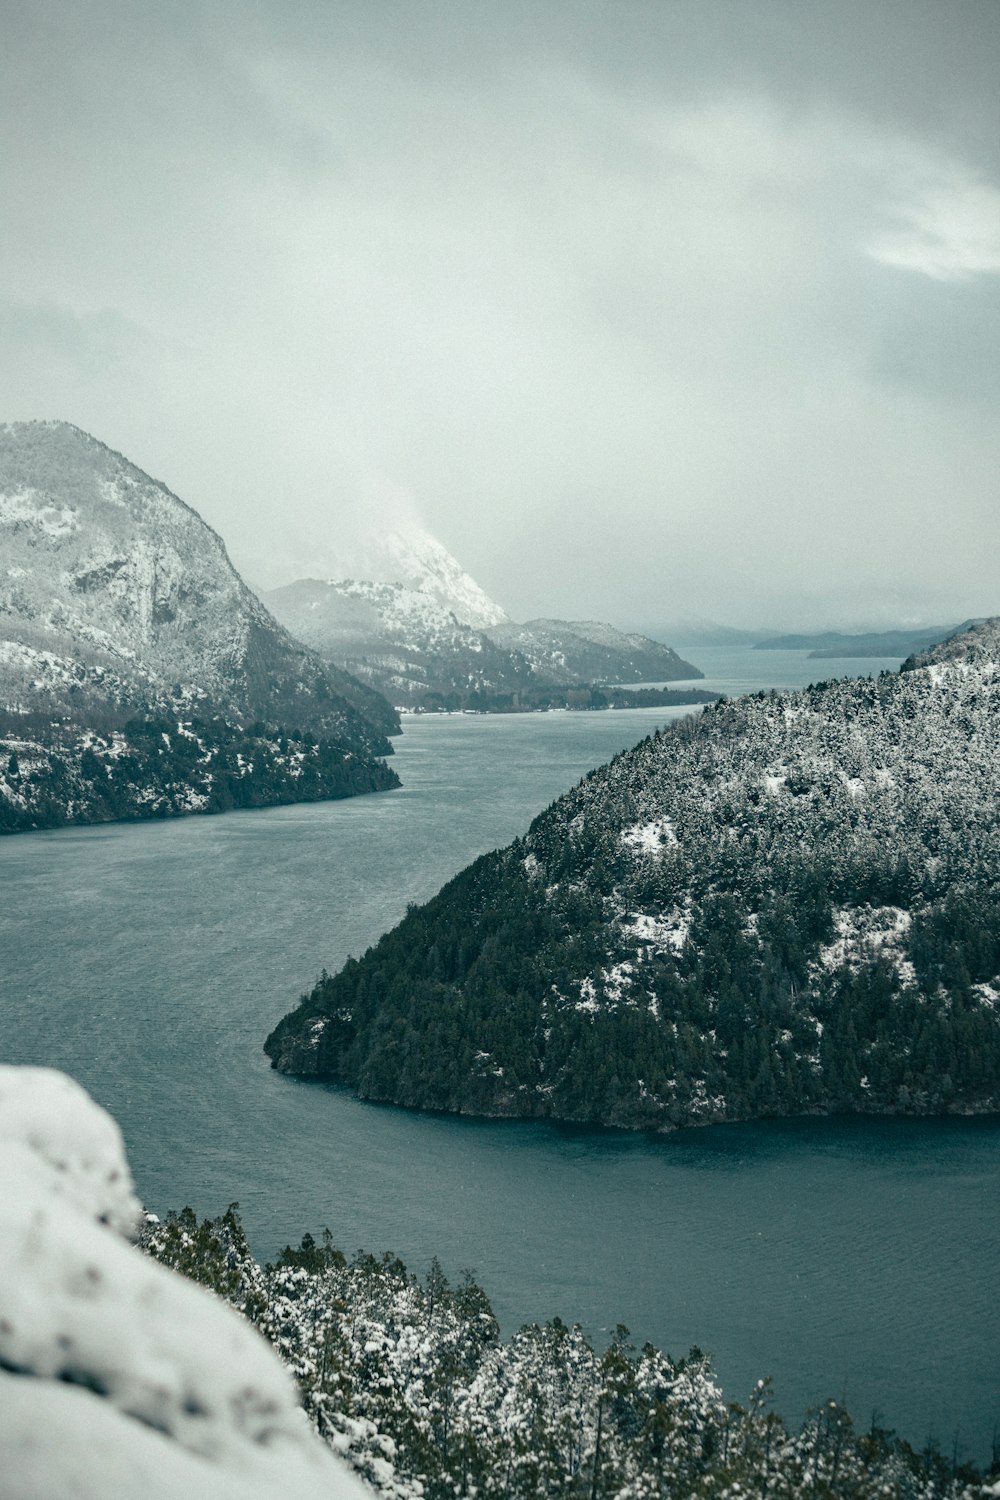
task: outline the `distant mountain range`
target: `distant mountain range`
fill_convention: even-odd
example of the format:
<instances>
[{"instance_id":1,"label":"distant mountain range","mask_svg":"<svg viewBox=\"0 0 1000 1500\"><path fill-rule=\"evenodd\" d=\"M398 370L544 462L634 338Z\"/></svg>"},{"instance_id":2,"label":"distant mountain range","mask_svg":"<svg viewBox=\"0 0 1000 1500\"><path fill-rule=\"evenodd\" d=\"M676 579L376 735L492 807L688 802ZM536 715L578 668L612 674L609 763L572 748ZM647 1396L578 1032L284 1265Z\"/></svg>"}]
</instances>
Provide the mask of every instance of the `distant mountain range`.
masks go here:
<instances>
[{"instance_id":1,"label":"distant mountain range","mask_svg":"<svg viewBox=\"0 0 1000 1500\"><path fill-rule=\"evenodd\" d=\"M319 984L268 1038L265 1050L284 1072L345 1082L364 1098L482 1115L537 1117L642 1128L823 1112L927 1114L1000 1110L1000 621L991 619L876 679L843 679L796 692L753 694L675 722L591 775L537 818L522 839L475 862L358 960Z\"/></svg>"},{"instance_id":2,"label":"distant mountain range","mask_svg":"<svg viewBox=\"0 0 1000 1500\"><path fill-rule=\"evenodd\" d=\"M911 628L855 633L828 631L815 634L788 634L766 637L755 642L753 649L805 651L814 659L889 657L906 657L929 648L951 636L970 628L976 622L968 620L959 625Z\"/></svg>"},{"instance_id":3,"label":"distant mountain range","mask_svg":"<svg viewBox=\"0 0 1000 1500\"><path fill-rule=\"evenodd\" d=\"M664 621L659 621L655 627L648 627L648 633L656 637L669 639L684 649L719 646L735 648L751 647L764 638L774 634L773 630L728 626L701 616L683 615Z\"/></svg>"},{"instance_id":4,"label":"distant mountain range","mask_svg":"<svg viewBox=\"0 0 1000 1500\"><path fill-rule=\"evenodd\" d=\"M599 622L540 619L514 625L436 539L420 531L391 534L383 548L373 544L364 555L381 576L363 579L301 580L264 594L267 605L288 629L324 657L384 694L400 708L523 708L571 701L569 691L603 684L662 683L700 679L703 674L669 647L642 635L624 633Z\"/></svg>"},{"instance_id":5,"label":"distant mountain range","mask_svg":"<svg viewBox=\"0 0 1000 1500\"><path fill-rule=\"evenodd\" d=\"M343 795L398 783L379 758L387 753L399 719L383 698L295 641L239 578L218 535L167 488L92 437L65 422L36 422L0 426L0 735L0 830L124 816L143 816L299 799L299 795ZM153 722L166 740L155 754L141 725ZM292 735L301 750L286 751Z\"/></svg>"}]
</instances>

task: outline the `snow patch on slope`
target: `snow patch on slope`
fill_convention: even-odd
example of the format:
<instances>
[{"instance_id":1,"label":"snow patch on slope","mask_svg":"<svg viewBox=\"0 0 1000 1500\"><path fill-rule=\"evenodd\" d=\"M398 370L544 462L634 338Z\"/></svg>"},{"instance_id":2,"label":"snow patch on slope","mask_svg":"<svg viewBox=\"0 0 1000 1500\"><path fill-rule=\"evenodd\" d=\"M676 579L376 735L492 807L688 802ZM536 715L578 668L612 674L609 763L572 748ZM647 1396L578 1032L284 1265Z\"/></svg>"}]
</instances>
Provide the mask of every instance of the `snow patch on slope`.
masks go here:
<instances>
[{"instance_id":1,"label":"snow patch on slope","mask_svg":"<svg viewBox=\"0 0 1000 1500\"><path fill-rule=\"evenodd\" d=\"M819 966L830 973L845 967L855 969L874 958L883 957L890 961L903 983L915 983L915 973L912 965L905 957L905 945L911 922L911 912L895 906L869 907L835 909L833 916L836 935L832 942L821 947L819 953Z\"/></svg>"},{"instance_id":2,"label":"snow patch on slope","mask_svg":"<svg viewBox=\"0 0 1000 1500\"><path fill-rule=\"evenodd\" d=\"M676 907L669 912L656 916L645 913L634 913L623 918L620 925L622 934L640 945L652 947L653 951L669 951L680 953L688 939L691 917L691 904L689 900L683 909Z\"/></svg>"},{"instance_id":3,"label":"snow patch on slope","mask_svg":"<svg viewBox=\"0 0 1000 1500\"><path fill-rule=\"evenodd\" d=\"M669 818L661 817L640 824L636 824L623 830L620 836L620 840L623 846L635 852L659 857L669 848L677 846L678 840L674 827Z\"/></svg>"},{"instance_id":4,"label":"snow patch on slope","mask_svg":"<svg viewBox=\"0 0 1000 1500\"><path fill-rule=\"evenodd\" d=\"M78 522L75 508L50 503L33 489L27 489L13 493L0 494L0 524L11 526L26 525L46 537L57 538L77 530ZM25 576L25 570L18 570L20 576ZM15 569L8 569L8 573L14 574Z\"/></svg>"}]
</instances>

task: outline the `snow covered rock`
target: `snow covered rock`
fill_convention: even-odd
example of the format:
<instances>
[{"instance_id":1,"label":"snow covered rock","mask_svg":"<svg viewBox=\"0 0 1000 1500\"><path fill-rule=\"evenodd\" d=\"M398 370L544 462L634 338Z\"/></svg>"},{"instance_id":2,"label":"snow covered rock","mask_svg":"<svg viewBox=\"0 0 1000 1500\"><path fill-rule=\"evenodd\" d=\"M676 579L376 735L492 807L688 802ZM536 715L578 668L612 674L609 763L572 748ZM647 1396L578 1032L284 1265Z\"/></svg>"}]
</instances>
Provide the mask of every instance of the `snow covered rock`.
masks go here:
<instances>
[{"instance_id":1,"label":"snow covered rock","mask_svg":"<svg viewBox=\"0 0 1000 1500\"><path fill-rule=\"evenodd\" d=\"M47 1069L0 1069L0 1490L5 1500L105 1500L112 1495L175 1496L179 1491L218 1500L360 1500L367 1491L311 1433L292 1382L268 1346L239 1316L216 1298L139 1253L126 1239L141 1217L118 1128L73 1081Z\"/></svg>"},{"instance_id":2,"label":"snow covered rock","mask_svg":"<svg viewBox=\"0 0 1000 1500\"><path fill-rule=\"evenodd\" d=\"M448 585L409 567L400 571L417 582L385 581L368 575L331 580L301 579L265 594L266 604L289 631L325 658L375 687L400 707L428 707L429 694L456 694L462 706L473 706L468 695L522 695L540 687L562 688L600 683L664 682L700 678L703 674L666 645L639 635L623 633L604 623L539 620L516 626L504 616L491 620L488 598L439 544L426 538L454 567L443 572ZM391 549L366 561L371 568L391 567Z\"/></svg>"},{"instance_id":3,"label":"snow covered rock","mask_svg":"<svg viewBox=\"0 0 1000 1500\"><path fill-rule=\"evenodd\" d=\"M266 594L266 602L284 626L323 657L381 692L401 707L421 706L428 693L484 694L513 693L535 683L535 672L523 655L494 643L484 631L463 622L435 591L396 583L348 578L336 581L303 579Z\"/></svg>"},{"instance_id":4,"label":"snow covered rock","mask_svg":"<svg viewBox=\"0 0 1000 1500\"><path fill-rule=\"evenodd\" d=\"M386 703L299 645L271 616L233 568L221 538L195 512L163 485L85 432L65 422L0 423L0 709L17 716L44 712L86 724L187 697L204 716L208 702L218 711L327 735L363 752L386 753L385 735L399 728Z\"/></svg>"},{"instance_id":5,"label":"snow covered rock","mask_svg":"<svg viewBox=\"0 0 1000 1500\"><path fill-rule=\"evenodd\" d=\"M381 533L372 532L353 545L338 545L327 571L327 578L369 580L376 583L393 584L426 597L461 624L480 630L505 622L508 618L502 607L492 600L439 540L418 525L402 529L391 529Z\"/></svg>"},{"instance_id":6,"label":"snow covered rock","mask_svg":"<svg viewBox=\"0 0 1000 1500\"><path fill-rule=\"evenodd\" d=\"M508 623L489 628L487 633L496 644L521 653L539 675L558 682L615 683L664 682L701 679L704 674L667 645L640 634L623 632L606 623L595 621L570 621L540 618L518 625Z\"/></svg>"}]
</instances>

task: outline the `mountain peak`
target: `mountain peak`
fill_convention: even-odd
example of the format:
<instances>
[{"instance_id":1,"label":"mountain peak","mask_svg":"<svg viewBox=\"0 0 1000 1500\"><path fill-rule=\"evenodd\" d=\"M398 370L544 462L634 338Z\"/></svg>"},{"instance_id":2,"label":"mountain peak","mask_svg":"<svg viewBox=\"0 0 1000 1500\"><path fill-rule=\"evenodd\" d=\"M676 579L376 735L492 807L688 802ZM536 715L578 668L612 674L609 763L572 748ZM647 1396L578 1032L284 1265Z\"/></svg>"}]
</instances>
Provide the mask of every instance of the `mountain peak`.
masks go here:
<instances>
[{"instance_id":1,"label":"mountain peak","mask_svg":"<svg viewBox=\"0 0 1000 1500\"><path fill-rule=\"evenodd\" d=\"M327 581L335 582L351 579L398 585L428 595L452 614L461 624L481 629L507 622L507 614L462 567L458 561L439 540L421 526L391 529L381 534L370 533L354 544L339 542L333 556L333 568L327 567Z\"/></svg>"}]
</instances>

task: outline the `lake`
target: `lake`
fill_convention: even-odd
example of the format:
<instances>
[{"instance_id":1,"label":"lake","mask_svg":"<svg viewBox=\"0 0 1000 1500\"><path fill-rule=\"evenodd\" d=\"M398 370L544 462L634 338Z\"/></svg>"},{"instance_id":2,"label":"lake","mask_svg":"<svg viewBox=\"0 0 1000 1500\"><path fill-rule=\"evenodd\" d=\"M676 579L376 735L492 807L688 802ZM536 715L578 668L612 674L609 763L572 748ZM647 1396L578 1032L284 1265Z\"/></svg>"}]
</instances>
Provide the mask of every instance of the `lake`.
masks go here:
<instances>
[{"instance_id":1,"label":"lake","mask_svg":"<svg viewBox=\"0 0 1000 1500\"><path fill-rule=\"evenodd\" d=\"M583 1323L599 1338L617 1323L679 1355L695 1342L712 1352L728 1398L745 1400L758 1375L774 1375L777 1407L791 1420L828 1395L845 1398L860 1425L874 1412L919 1445L929 1433L983 1462L1000 1412L1000 1304L996 1296L1000 1218L1000 1121L797 1121L708 1128L657 1138L529 1124L454 1119L362 1104L337 1088L302 1083L274 1074L260 1050L264 1035L324 967L335 970L479 852L505 842L581 775L683 710L407 718L395 761L404 789L356 800L160 823L66 830L0 840L0 1058L50 1064L74 1074L121 1122L141 1196L156 1211L189 1203L204 1215L239 1199L254 1249L261 1257L327 1224L343 1248L394 1249L418 1272L437 1254L450 1275L473 1267L506 1327L555 1315ZM719 691L811 681L850 669L793 654L712 651L691 652Z\"/></svg>"}]
</instances>

